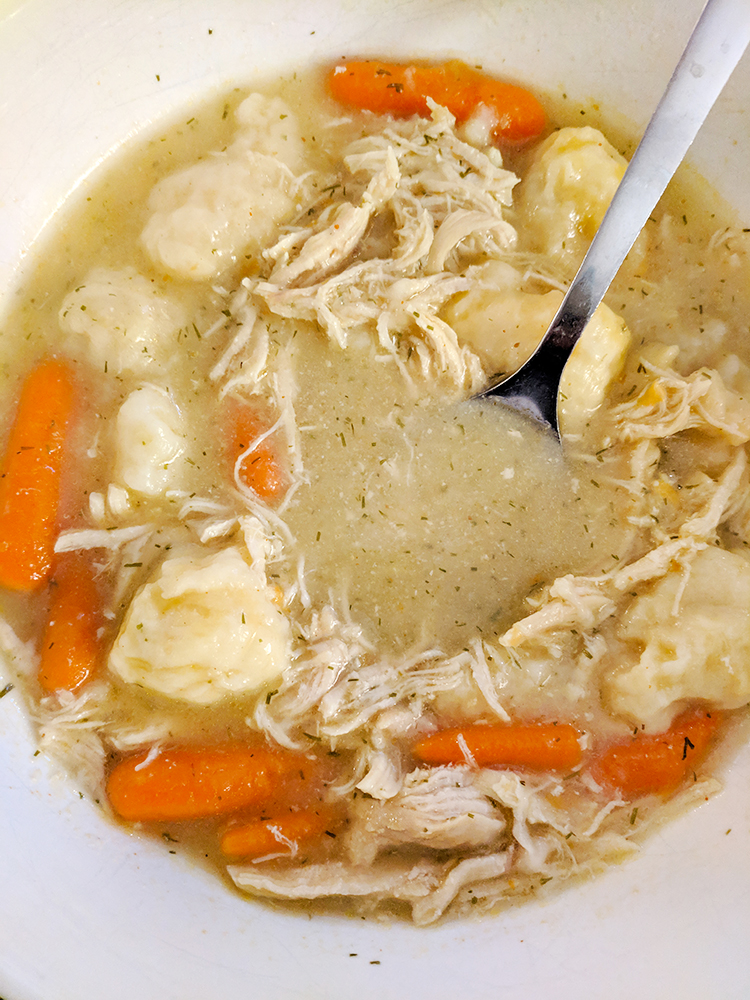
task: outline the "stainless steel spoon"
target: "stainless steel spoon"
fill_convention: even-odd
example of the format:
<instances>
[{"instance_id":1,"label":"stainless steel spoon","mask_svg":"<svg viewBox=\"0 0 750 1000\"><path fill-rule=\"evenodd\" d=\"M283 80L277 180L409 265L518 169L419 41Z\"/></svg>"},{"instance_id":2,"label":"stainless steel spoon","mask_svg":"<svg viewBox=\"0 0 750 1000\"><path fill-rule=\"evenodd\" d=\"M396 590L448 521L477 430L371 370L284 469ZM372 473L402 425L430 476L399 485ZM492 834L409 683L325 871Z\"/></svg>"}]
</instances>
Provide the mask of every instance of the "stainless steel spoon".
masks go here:
<instances>
[{"instance_id":1,"label":"stainless steel spoon","mask_svg":"<svg viewBox=\"0 0 750 1000\"><path fill-rule=\"evenodd\" d=\"M559 435L557 415L559 384L566 361L633 244L750 41L750 0L708 0L666 89L648 125L584 259L546 333L533 355L513 375L488 387L475 398L492 396L532 416Z\"/></svg>"}]
</instances>

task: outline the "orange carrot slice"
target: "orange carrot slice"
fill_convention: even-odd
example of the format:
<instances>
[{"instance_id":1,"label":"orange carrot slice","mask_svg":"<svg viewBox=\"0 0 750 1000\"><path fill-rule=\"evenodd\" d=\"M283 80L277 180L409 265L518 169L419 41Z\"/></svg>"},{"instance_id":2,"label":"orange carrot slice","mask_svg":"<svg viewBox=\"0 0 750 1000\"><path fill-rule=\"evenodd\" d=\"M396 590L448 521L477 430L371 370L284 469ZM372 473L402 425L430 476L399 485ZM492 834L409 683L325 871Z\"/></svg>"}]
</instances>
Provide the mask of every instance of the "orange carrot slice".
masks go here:
<instances>
[{"instance_id":1,"label":"orange carrot slice","mask_svg":"<svg viewBox=\"0 0 750 1000\"><path fill-rule=\"evenodd\" d=\"M43 361L29 374L23 386L14 423L11 430L0 477L0 586L25 591L37 589L48 580L51 572L60 501L60 486L64 460L64 443L74 404L74 380L70 367L64 362L51 357Z\"/></svg>"},{"instance_id":2,"label":"orange carrot slice","mask_svg":"<svg viewBox=\"0 0 750 1000\"><path fill-rule=\"evenodd\" d=\"M72 552L59 555L55 560L50 588L51 601L41 647L41 659L38 678L43 690L49 692L62 689L75 691L98 672L102 655L100 629L104 626L100 608L100 599L90 552Z\"/></svg>"},{"instance_id":3,"label":"orange carrot slice","mask_svg":"<svg viewBox=\"0 0 750 1000\"><path fill-rule=\"evenodd\" d=\"M144 753L123 760L114 767L107 782L107 793L113 809L122 818L132 821L178 821L225 814L274 802L287 780L311 780L315 772L315 763L301 754L235 744L216 747L167 749L147 762L148 754Z\"/></svg>"},{"instance_id":4,"label":"orange carrot slice","mask_svg":"<svg viewBox=\"0 0 750 1000\"><path fill-rule=\"evenodd\" d=\"M461 125L482 104L494 113L493 139L516 142L529 140L541 134L545 125L545 113L539 102L529 91L515 85L496 80L456 60L437 65L415 64L405 65L371 60L347 62L337 65L329 72L328 84L331 95L342 103L378 113L389 113L397 117L424 116L429 114L428 97L447 108Z\"/></svg>"},{"instance_id":5,"label":"orange carrot slice","mask_svg":"<svg viewBox=\"0 0 750 1000\"><path fill-rule=\"evenodd\" d=\"M338 818L330 807L319 806L285 814L267 819L255 820L230 827L221 837L221 852L228 856L252 858L281 854L296 855L300 847L321 839L327 834L335 837L335 828L338 824Z\"/></svg>"},{"instance_id":6,"label":"orange carrot slice","mask_svg":"<svg viewBox=\"0 0 750 1000\"><path fill-rule=\"evenodd\" d=\"M431 765L462 764L472 759L478 766L497 767L514 767L541 771L572 768L580 762L582 754L578 740L580 733L570 724L516 724L501 726L472 725L440 731L419 741L411 751L418 760Z\"/></svg>"},{"instance_id":7,"label":"orange carrot slice","mask_svg":"<svg viewBox=\"0 0 750 1000\"><path fill-rule=\"evenodd\" d=\"M720 722L720 713L703 709L692 709L679 716L665 733L653 736L637 735L624 742L612 745L603 751L591 766L591 774L598 783L629 798L650 794L667 794L674 791L704 758Z\"/></svg>"},{"instance_id":8,"label":"orange carrot slice","mask_svg":"<svg viewBox=\"0 0 750 1000\"><path fill-rule=\"evenodd\" d=\"M256 445L241 461L237 473L241 483L251 489L262 499L270 503L278 502L282 498L289 486L289 480L271 436ZM228 452L233 468L242 453L246 451L272 424L260 409L251 405L233 401L229 413L229 433Z\"/></svg>"}]
</instances>

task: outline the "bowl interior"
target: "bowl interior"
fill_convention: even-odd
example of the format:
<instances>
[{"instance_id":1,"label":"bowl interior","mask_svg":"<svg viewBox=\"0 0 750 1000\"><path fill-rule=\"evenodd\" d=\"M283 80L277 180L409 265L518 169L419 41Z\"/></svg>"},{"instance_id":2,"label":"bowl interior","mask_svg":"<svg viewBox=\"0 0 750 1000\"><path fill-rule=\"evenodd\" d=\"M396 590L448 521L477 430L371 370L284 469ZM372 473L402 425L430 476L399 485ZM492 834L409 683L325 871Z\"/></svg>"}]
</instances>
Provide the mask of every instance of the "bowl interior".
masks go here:
<instances>
[{"instance_id":1,"label":"bowl interior","mask_svg":"<svg viewBox=\"0 0 750 1000\"><path fill-rule=\"evenodd\" d=\"M726 792L654 837L638 859L541 905L536 903L475 924L450 924L429 930L334 918L309 920L241 899L160 845L139 840L110 825L38 756L16 691L0 700L0 855L4 859L0 914L0 994L8 1000L132 1000L238 1000L253 995L277 998L366 998L534 997L553 986L558 1000L581 997L744 996L750 970L745 931L750 923L750 752L744 751L728 773ZM700 0L663 1L543 0L520 4L472 0L258 0L179 0L8 0L0 5L0 149L0 293L6 297L45 222L89 173L128 138L211 91L275 71L345 55L460 56L554 96L601 109L638 132L655 104L701 6ZM746 57L696 142L691 161L749 222L750 196L746 167L750 136L750 61Z\"/></svg>"}]
</instances>

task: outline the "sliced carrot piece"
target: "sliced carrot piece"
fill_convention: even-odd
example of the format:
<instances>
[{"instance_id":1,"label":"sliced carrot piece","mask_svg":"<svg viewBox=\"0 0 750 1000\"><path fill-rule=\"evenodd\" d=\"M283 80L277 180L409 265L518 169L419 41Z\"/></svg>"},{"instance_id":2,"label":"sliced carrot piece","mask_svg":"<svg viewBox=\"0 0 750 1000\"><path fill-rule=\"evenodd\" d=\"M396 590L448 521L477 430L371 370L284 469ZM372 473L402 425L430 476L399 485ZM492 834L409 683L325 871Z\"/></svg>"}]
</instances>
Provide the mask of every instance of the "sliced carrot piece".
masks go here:
<instances>
[{"instance_id":1,"label":"sliced carrot piece","mask_svg":"<svg viewBox=\"0 0 750 1000\"><path fill-rule=\"evenodd\" d=\"M73 692L97 673L102 659L102 643L100 630L104 623L100 608L100 599L90 552L71 552L58 555L55 560L50 587L50 607L41 646L41 659L38 678L42 689L48 692L63 689Z\"/></svg>"},{"instance_id":2,"label":"sliced carrot piece","mask_svg":"<svg viewBox=\"0 0 750 1000\"><path fill-rule=\"evenodd\" d=\"M720 722L720 713L703 709L692 709L679 716L665 733L653 736L638 734L626 741L612 745L599 754L590 768L591 774L598 783L629 798L650 794L666 794L674 792L705 756Z\"/></svg>"},{"instance_id":3,"label":"sliced carrot piece","mask_svg":"<svg viewBox=\"0 0 750 1000\"><path fill-rule=\"evenodd\" d=\"M271 503L277 502L282 498L289 486L289 480L271 436L254 446L241 461L237 473L241 483L251 489L262 499ZM241 455L270 427L272 423L259 407L233 400L229 412L228 453L233 468Z\"/></svg>"},{"instance_id":4,"label":"sliced carrot piece","mask_svg":"<svg viewBox=\"0 0 750 1000\"><path fill-rule=\"evenodd\" d=\"M499 726L472 725L444 730L422 739L414 747L412 752L418 760L431 765L462 764L471 758L478 766L497 767L515 767L541 771L572 768L580 762L582 754L579 742L580 733L571 724L518 724Z\"/></svg>"},{"instance_id":5,"label":"sliced carrot piece","mask_svg":"<svg viewBox=\"0 0 750 1000\"><path fill-rule=\"evenodd\" d=\"M404 65L373 60L354 61L337 64L329 73L328 84L331 95L342 103L378 113L389 113L397 117L424 116L429 114L428 97L447 108L461 125L482 104L494 113L496 121L493 131L494 140L523 141L539 136L545 127L545 113L538 100L526 89L494 79L457 60L435 65L421 64Z\"/></svg>"},{"instance_id":6,"label":"sliced carrot piece","mask_svg":"<svg viewBox=\"0 0 750 1000\"><path fill-rule=\"evenodd\" d=\"M254 858L272 854L284 854L295 855L301 845L319 840L327 834L335 837L335 829L340 819L330 806L319 806L264 819L254 820L233 826L226 830L221 839L221 852L228 856Z\"/></svg>"},{"instance_id":7,"label":"sliced carrot piece","mask_svg":"<svg viewBox=\"0 0 750 1000\"><path fill-rule=\"evenodd\" d=\"M107 784L107 793L113 810L124 819L132 821L178 821L225 814L252 807L261 808L276 801L286 781L313 780L316 772L315 762L300 754L261 747L231 744L218 747L182 748L165 750L147 762L147 752L124 759L112 769Z\"/></svg>"},{"instance_id":8,"label":"sliced carrot piece","mask_svg":"<svg viewBox=\"0 0 750 1000\"><path fill-rule=\"evenodd\" d=\"M30 592L42 586L50 578L58 519L66 433L71 419L75 395L73 374L67 363L50 357L37 365L28 376L23 386L14 422L10 434L0 477L0 586Z\"/></svg>"}]
</instances>

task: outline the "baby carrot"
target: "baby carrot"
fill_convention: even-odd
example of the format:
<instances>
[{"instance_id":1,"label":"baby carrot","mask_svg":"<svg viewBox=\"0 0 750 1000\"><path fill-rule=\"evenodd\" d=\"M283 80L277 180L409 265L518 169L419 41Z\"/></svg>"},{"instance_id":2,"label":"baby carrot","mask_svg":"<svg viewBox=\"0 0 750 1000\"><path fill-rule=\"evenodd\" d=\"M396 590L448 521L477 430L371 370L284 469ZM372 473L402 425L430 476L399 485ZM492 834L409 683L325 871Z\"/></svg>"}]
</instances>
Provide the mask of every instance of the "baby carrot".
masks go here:
<instances>
[{"instance_id":1,"label":"baby carrot","mask_svg":"<svg viewBox=\"0 0 750 1000\"><path fill-rule=\"evenodd\" d=\"M166 749L147 763L147 752L125 759L112 768L107 783L107 793L113 810L124 819L132 821L179 821L229 813L251 807L263 807L276 799L286 780L312 778L315 764L301 754L237 744L215 747Z\"/></svg>"},{"instance_id":2,"label":"baby carrot","mask_svg":"<svg viewBox=\"0 0 750 1000\"><path fill-rule=\"evenodd\" d=\"M578 740L580 733L570 724L514 724L492 726L472 725L440 731L419 741L411 751L418 760L431 765L462 764L471 759L479 766L496 767L515 767L541 771L572 768L580 762L581 750Z\"/></svg>"},{"instance_id":3,"label":"baby carrot","mask_svg":"<svg viewBox=\"0 0 750 1000\"><path fill-rule=\"evenodd\" d=\"M237 473L241 482L264 500L271 503L279 501L289 486L288 478L279 458L278 451L273 445L270 438L266 438L252 449L241 461ZM228 446L229 456L233 466L241 454L249 448L258 437L268 429L269 423L259 409L250 405L233 401L229 414L229 441Z\"/></svg>"},{"instance_id":4,"label":"baby carrot","mask_svg":"<svg viewBox=\"0 0 750 1000\"><path fill-rule=\"evenodd\" d=\"M11 430L0 475L0 586L25 591L37 589L50 578L58 515L65 438L74 403L74 384L71 370L66 363L49 357L32 370L23 386L14 423Z\"/></svg>"},{"instance_id":5,"label":"baby carrot","mask_svg":"<svg viewBox=\"0 0 750 1000\"><path fill-rule=\"evenodd\" d=\"M692 709L679 716L665 733L652 736L637 735L624 742L612 745L601 753L591 767L591 774L598 783L629 798L650 794L667 794L674 791L688 775L704 758L720 720L720 713L703 709Z\"/></svg>"},{"instance_id":6,"label":"baby carrot","mask_svg":"<svg viewBox=\"0 0 750 1000\"><path fill-rule=\"evenodd\" d=\"M99 629L103 626L98 592L90 552L71 552L58 555L54 563L50 589L50 607L41 647L41 659L38 678L41 686L47 692L63 689L75 691L98 671L102 653Z\"/></svg>"},{"instance_id":7,"label":"baby carrot","mask_svg":"<svg viewBox=\"0 0 750 1000\"><path fill-rule=\"evenodd\" d=\"M534 96L522 87L496 80L456 59L438 65L418 64L404 65L371 60L345 62L332 68L328 77L329 90L333 97L342 103L378 113L389 113L397 117L426 116L429 112L427 97L447 108L461 125L482 104L495 115L494 140L523 141L536 137L543 131L545 123L544 110Z\"/></svg>"},{"instance_id":8,"label":"baby carrot","mask_svg":"<svg viewBox=\"0 0 750 1000\"><path fill-rule=\"evenodd\" d=\"M318 840L326 834L335 836L333 829L337 824L337 818L330 807L320 806L261 820L254 820L231 827L224 832L221 841L221 852L228 856L256 858L271 854L296 854L300 845Z\"/></svg>"}]
</instances>

